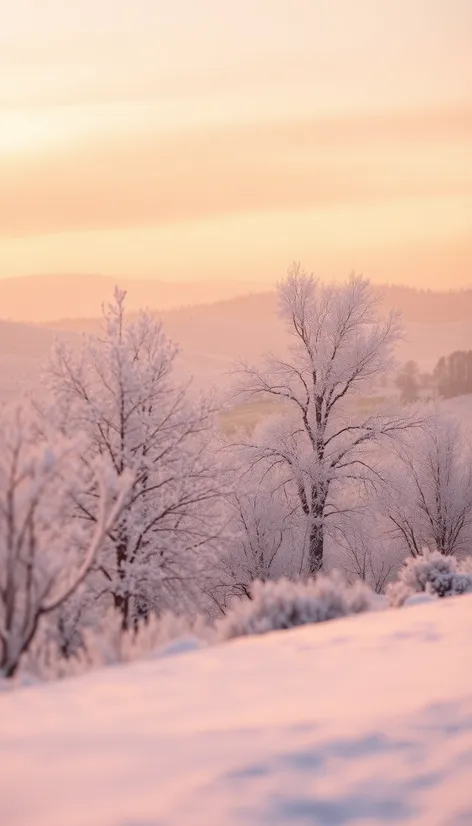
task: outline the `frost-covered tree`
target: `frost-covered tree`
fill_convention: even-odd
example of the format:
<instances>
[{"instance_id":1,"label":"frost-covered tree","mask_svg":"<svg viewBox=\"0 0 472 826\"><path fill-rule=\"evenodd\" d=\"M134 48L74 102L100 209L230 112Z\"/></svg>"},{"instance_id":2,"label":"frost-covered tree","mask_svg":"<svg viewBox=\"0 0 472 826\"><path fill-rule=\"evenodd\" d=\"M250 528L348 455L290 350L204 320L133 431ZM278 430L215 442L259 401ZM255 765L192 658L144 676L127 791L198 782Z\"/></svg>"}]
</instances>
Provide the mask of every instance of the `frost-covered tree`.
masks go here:
<instances>
[{"instance_id":1,"label":"frost-covered tree","mask_svg":"<svg viewBox=\"0 0 472 826\"><path fill-rule=\"evenodd\" d=\"M328 556L332 567L341 570L349 583L359 579L367 583L377 593L383 593L387 585L393 578L404 558L404 553L399 543L392 540L379 509L376 494L354 513L350 513L345 521L341 517L332 533L328 547ZM379 492L378 485L375 493Z\"/></svg>"},{"instance_id":2,"label":"frost-covered tree","mask_svg":"<svg viewBox=\"0 0 472 826\"><path fill-rule=\"evenodd\" d=\"M250 596L253 581L265 582L287 576L294 580L301 575L303 564L303 539L300 535L298 517L290 509L283 486L274 485L271 490L264 484L257 467L252 469L247 464L248 457L242 452L237 465L236 454L232 451L231 456L234 477L232 487L227 497L228 509L228 533L231 537L216 569L218 573L212 592L213 597L221 610L225 610L233 596Z\"/></svg>"},{"instance_id":3,"label":"frost-covered tree","mask_svg":"<svg viewBox=\"0 0 472 826\"><path fill-rule=\"evenodd\" d=\"M392 465L386 477L387 482L382 491L383 508L389 522L392 535L403 548L403 555L420 556L424 547L439 551L441 554L461 556L471 553L472 545L472 451L458 421L436 412L425 418L424 426L413 434L407 434L396 446Z\"/></svg>"},{"instance_id":4,"label":"frost-covered tree","mask_svg":"<svg viewBox=\"0 0 472 826\"><path fill-rule=\"evenodd\" d=\"M113 303L104 311L103 334L86 338L79 353L62 343L58 345L46 373L53 404L65 434L82 431L87 439L82 461L87 468L100 455L107 456L119 476L129 468L134 472L133 489L118 524L108 533L105 545L98 557L93 586L103 598L108 594L122 617L123 628L127 628L150 613L181 609L186 600L194 599L201 579L210 563L210 552L221 530L221 483L216 452L212 449L213 401L209 398L191 396L189 385L176 383L173 374L177 348L166 336L159 321L143 311L135 320L125 319L125 293L116 289ZM90 524L97 521L96 495L86 490L75 498L76 515Z\"/></svg>"},{"instance_id":5,"label":"frost-covered tree","mask_svg":"<svg viewBox=\"0 0 472 826\"><path fill-rule=\"evenodd\" d=\"M355 397L379 375L391 370L393 349L400 333L398 316L392 313L384 320L378 320L376 298L363 278L352 275L346 283L339 285L324 285L295 264L278 288L280 314L285 321L292 345L286 359L270 355L262 368L242 364L241 390L249 397L274 397L284 404L281 416L256 431L247 447L252 453L252 465L260 465L266 486L283 484L290 510L296 506L305 525L307 572L316 574L323 566L326 534L341 512L345 517L355 506L355 494L351 488L361 482L375 482L375 450L388 443L413 423L412 415L404 411L399 414L377 410L360 416L356 411Z\"/></svg>"},{"instance_id":6,"label":"frost-covered tree","mask_svg":"<svg viewBox=\"0 0 472 826\"><path fill-rule=\"evenodd\" d=\"M7 677L13 676L23 655L31 645L43 617L56 611L67 601L85 579L108 533L113 529L128 495L132 480L127 472L118 480L106 459L98 459L90 467L89 482L94 487L96 499L96 518L93 531L83 532L80 525L69 518L68 509L70 498L83 483L79 457L83 445L77 439L68 440L52 432L47 439L39 436L36 421L28 407L8 407L0 410L0 673Z\"/></svg>"},{"instance_id":7,"label":"frost-covered tree","mask_svg":"<svg viewBox=\"0 0 472 826\"><path fill-rule=\"evenodd\" d=\"M262 582L277 578L290 567L292 576L300 573L300 559L294 561L292 566L287 559L287 554L292 543L294 531L290 511L278 499L276 491L267 490L263 486L234 493L235 518L241 527L233 544L235 552L236 568L240 571L241 590L248 595L250 583L257 579Z\"/></svg>"}]
</instances>

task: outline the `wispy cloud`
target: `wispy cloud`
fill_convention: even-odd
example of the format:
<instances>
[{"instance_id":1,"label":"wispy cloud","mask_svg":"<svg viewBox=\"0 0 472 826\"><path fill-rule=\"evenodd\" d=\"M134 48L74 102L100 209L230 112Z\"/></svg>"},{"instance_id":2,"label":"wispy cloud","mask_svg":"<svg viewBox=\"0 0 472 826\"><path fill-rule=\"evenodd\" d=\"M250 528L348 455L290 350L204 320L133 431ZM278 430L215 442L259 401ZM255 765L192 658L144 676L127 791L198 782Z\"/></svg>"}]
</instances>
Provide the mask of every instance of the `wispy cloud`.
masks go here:
<instances>
[{"instance_id":1,"label":"wispy cloud","mask_svg":"<svg viewBox=\"0 0 472 826\"><path fill-rule=\"evenodd\" d=\"M93 269L116 270L128 255L142 273L156 265L155 238L166 248L166 266L173 264L171 250L183 267L186 245L199 255L201 269L211 265L211 247L218 244L223 274L234 266L234 246L246 245L266 270L276 247L281 257L288 249L281 242L282 232L294 237L292 255L321 246L336 257L342 244L352 250L357 226L364 234L363 253L394 241L414 257L429 234L432 243L461 244L470 212L472 181L472 7L469 0L265 0L176 0L166 4L148 0L83 0L79 2L17 0L0 8L0 272L73 268L77 259Z\"/></svg>"},{"instance_id":2,"label":"wispy cloud","mask_svg":"<svg viewBox=\"0 0 472 826\"><path fill-rule=\"evenodd\" d=\"M150 225L199 220L207 216L249 211L317 209L339 204L424 196L464 196L472 194L472 107L452 110L361 115L200 128L176 129L171 133L159 131L158 124L144 132L123 120L112 124L114 131L89 136L25 156L0 158L0 233L4 235Z\"/></svg>"}]
</instances>

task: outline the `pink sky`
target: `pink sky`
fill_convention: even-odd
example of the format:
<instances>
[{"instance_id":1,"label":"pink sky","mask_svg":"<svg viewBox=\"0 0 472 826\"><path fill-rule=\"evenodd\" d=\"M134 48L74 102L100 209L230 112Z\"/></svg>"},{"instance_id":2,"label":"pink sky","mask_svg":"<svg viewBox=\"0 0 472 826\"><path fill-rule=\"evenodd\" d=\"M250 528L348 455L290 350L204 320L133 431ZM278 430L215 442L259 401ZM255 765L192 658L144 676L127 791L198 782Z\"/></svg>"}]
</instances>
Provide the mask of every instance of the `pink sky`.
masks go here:
<instances>
[{"instance_id":1,"label":"pink sky","mask_svg":"<svg viewBox=\"0 0 472 826\"><path fill-rule=\"evenodd\" d=\"M276 281L292 258L301 258L309 268L331 276L355 267L376 280L400 281L438 287L472 283L472 6L469 0L207 0L80 0L18 0L0 9L0 277L37 272L93 272L166 278L234 278Z\"/></svg>"}]
</instances>

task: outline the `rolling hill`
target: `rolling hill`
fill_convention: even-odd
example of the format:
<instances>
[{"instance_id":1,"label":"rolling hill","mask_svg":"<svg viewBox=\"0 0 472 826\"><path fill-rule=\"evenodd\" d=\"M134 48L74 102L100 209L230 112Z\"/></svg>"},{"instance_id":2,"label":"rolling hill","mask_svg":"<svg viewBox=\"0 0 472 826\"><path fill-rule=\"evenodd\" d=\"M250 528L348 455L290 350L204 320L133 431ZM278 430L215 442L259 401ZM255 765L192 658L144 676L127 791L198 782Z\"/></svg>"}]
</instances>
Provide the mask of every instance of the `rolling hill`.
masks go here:
<instances>
[{"instance_id":1,"label":"rolling hill","mask_svg":"<svg viewBox=\"0 0 472 826\"><path fill-rule=\"evenodd\" d=\"M255 361L266 351L284 352L289 341L278 317L275 292L259 292L210 303L157 310L168 335L180 344L182 351L178 364L180 376L193 375L197 386L204 387L215 385L224 390L230 383L230 376L235 360L239 358ZM422 292L407 288L385 287L381 289L383 311L398 306L404 312L405 338L399 345L397 355L400 363L410 359L415 359L423 370L432 370L439 357L455 350L472 348L472 291L444 293ZM46 359L55 335L65 336L74 342L82 332L96 332L100 325L100 301L95 306L93 315L81 317L79 301L75 307L75 316L46 322L41 325L0 321L0 399L12 396L38 378L39 365ZM127 303L132 315L139 302L139 289L133 300ZM105 279L101 288L111 288L112 282ZM33 306L31 296L24 305ZM147 282L138 282L144 290ZM152 307L151 300L142 303ZM5 283L0 280L0 292ZM185 292L180 284L182 297ZM146 296L152 299L152 291Z\"/></svg>"},{"instance_id":2,"label":"rolling hill","mask_svg":"<svg viewBox=\"0 0 472 826\"><path fill-rule=\"evenodd\" d=\"M275 291L235 297L224 301L166 310L159 313L168 334L182 346L185 359L189 361L195 374L199 374L199 364L218 381L217 370L221 374L230 369L232 362L239 357L256 361L263 352L279 350L286 347L287 340L283 326L277 317L277 304ZM381 287L379 291L382 298L381 309L385 312L391 309L401 309L404 318L405 336L398 348L399 362L415 359L424 370L432 370L440 356L458 349L472 349L472 291L441 293L417 291L409 288ZM97 331L99 324L97 317L55 320L54 328L69 331Z\"/></svg>"},{"instance_id":3,"label":"rolling hill","mask_svg":"<svg viewBox=\"0 0 472 826\"><path fill-rule=\"evenodd\" d=\"M24 392L32 388L39 379L42 365L46 360L52 348L56 334L73 344L79 341L79 334L72 331L57 331L52 328L0 320L0 402L10 400L19 396Z\"/></svg>"},{"instance_id":4,"label":"rolling hill","mask_svg":"<svg viewBox=\"0 0 472 826\"><path fill-rule=\"evenodd\" d=\"M96 275L69 274L60 276L54 275L41 275L0 279L0 318L14 321L40 323L53 321L58 318L76 318L97 316L103 303L110 300L116 283L128 292L128 306L131 311L146 307L162 311L170 308L215 301L250 292L253 288L251 282L203 281L176 283L165 281L140 279L132 280Z\"/></svg>"},{"instance_id":5,"label":"rolling hill","mask_svg":"<svg viewBox=\"0 0 472 826\"><path fill-rule=\"evenodd\" d=\"M221 318L239 317L263 319L274 314L276 303L273 291L256 279L236 281L203 281L173 282L150 279L125 279L96 275L71 275L59 276L38 275L26 277L0 278L0 318L13 321L56 324L58 319L77 320L98 317L102 303L109 301L116 283L127 291L128 308L133 313L144 306L160 313L183 308L190 312L194 306L207 306L207 313L211 312ZM406 321L427 324L472 321L472 289L439 292L430 290L418 290L409 286L375 285L382 296L384 308L400 308Z\"/></svg>"}]
</instances>

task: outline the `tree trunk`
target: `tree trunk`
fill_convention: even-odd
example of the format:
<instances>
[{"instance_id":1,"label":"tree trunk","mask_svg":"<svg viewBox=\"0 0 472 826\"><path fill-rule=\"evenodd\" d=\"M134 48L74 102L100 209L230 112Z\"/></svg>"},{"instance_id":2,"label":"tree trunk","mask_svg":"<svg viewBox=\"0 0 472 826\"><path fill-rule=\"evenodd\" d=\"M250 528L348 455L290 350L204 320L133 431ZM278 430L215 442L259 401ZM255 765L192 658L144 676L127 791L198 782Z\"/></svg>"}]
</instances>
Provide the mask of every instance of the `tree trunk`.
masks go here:
<instances>
[{"instance_id":1,"label":"tree trunk","mask_svg":"<svg viewBox=\"0 0 472 826\"><path fill-rule=\"evenodd\" d=\"M18 669L19 663L19 657L12 662L8 660L8 652L5 647L5 652L0 661L0 672L6 679L10 679L14 677Z\"/></svg>"},{"instance_id":2,"label":"tree trunk","mask_svg":"<svg viewBox=\"0 0 472 826\"><path fill-rule=\"evenodd\" d=\"M129 604L130 600L128 595L115 594L113 595L114 605L115 609L120 613L121 617L121 622L122 630L124 631L128 630L130 626L129 609Z\"/></svg>"},{"instance_id":3,"label":"tree trunk","mask_svg":"<svg viewBox=\"0 0 472 826\"><path fill-rule=\"evenodd\" d=\"M313 577L317 575L321 570L323 566L324 556L324 524L326 503L328 492L327 485L323 484L319 484L312 487L311 500L311 520L309 539L309 575ZM321 466L321 458L319 455L319 462Z\"/></svg>"},{"instance_id":4,"label":"tree trunk","mask_svg":"<svg viewBox=\"0 0 472 826\"><path fill-rule=\"evenodd\" d=\"M324 526L321 518L315 518L310 530L309 541L309 575L313 577L319 573L323 565L324 543Z\"/></svg>"},{"instance_id":5,"label":"tree trunk","mask_svg":"<svg viewBox=\"0 0 472 826\"><path fill-rule=\"evenodd\" d=\"M135 606L133 624L134 630L137 631L140 625L148 623L150 617L150 613L148 603L141 599L135 597Z\"/></svg>"},{"instance_id":6,"label":"tree trunk","mask_svg":"<svg viewBox=\"0 0 472 826\"><path fill-rule=\"evenodd\" d=\"M121 614L122 626L123 631L129 630L130 624L130 597L128 593L123 593L120 588L120 592L113 595L115 609ZM122 534L116 548L117 570L120 581L123 582L125 575L125 564L127 560L128 545L126 536Z\"/></svg>"}]
</instances>

